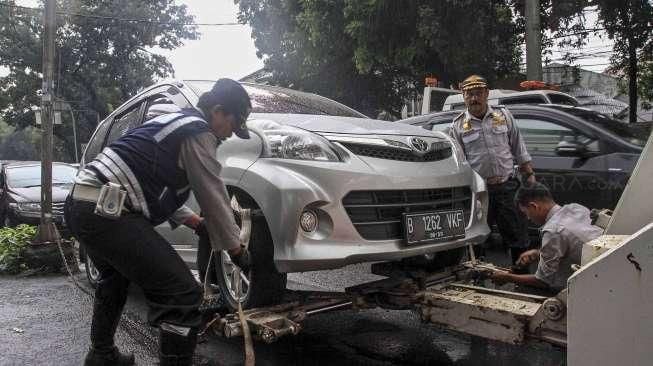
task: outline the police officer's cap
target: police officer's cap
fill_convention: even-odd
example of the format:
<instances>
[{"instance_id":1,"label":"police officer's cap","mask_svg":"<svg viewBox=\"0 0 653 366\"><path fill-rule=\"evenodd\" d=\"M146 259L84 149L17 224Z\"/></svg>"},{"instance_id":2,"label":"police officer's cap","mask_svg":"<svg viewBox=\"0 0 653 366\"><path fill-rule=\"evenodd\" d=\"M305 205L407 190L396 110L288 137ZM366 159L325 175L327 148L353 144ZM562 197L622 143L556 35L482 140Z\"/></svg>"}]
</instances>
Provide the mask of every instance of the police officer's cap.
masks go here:
<instances>
[{"instance_id":1,"label":"police officer's cap","mask_svg":"<svg viewBox=\"0 0 653 366\"><path fill-rule=\"evenodd\" d=\"M227 114L233 114L235 118L235 122L233 128L234 134L239 137L245 139L249 139L249 133L247 129L246 122L251 107L251 103L249 95L240 83L231 79L222 78L215 83L211 90L206 92L201 95L198 102L198 107L208 116L218 106Z\"/></svg>"},{"instance_id":2,"label":"police officer's cap","mask_svg":"<svg viewBox=\"0 0 653 366\"><path fill-rule=\"evenodd\" d=\"M467 91L472 89L481 88L487 88L488 86L486 79L481 76L477 75L472 75L468 77L461 83L461 90L463 91Z\"/></svg>"}]
</instances>

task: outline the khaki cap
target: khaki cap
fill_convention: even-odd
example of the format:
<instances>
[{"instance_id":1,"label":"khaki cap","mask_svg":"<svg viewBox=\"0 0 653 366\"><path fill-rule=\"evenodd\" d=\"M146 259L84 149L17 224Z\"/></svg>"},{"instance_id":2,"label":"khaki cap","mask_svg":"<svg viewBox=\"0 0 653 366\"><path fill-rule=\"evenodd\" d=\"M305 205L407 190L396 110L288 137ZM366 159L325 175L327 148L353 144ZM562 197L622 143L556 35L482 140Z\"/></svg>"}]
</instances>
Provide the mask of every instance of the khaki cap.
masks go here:
<instances>
[{"instance_id":1,"label":"khaki cap","mask_svg":"<svg viewBox=\"0 0 653 366\"><path fill-rule=\"evenodd\" d=\"M488 86L486 79L478 75L472 75L468 77L461 83L461 91L465 91L477 88L487 88Z\"/></svg>"}]
</instances>

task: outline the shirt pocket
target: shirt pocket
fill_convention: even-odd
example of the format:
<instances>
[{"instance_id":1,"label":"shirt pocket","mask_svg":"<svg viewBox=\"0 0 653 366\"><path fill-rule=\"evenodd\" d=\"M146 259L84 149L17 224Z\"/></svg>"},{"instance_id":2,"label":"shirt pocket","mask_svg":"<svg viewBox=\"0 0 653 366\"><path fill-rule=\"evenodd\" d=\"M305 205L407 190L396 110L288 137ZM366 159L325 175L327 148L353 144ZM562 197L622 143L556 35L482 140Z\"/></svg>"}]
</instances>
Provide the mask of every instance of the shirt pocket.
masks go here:
<instances>
[{"instance_id":1,"label":"shirt pocket","mask_svg":"<svg viewBox=\"0 0 653 366\"><path fill-rule=\"evenodd\" d=\"M495 146L509 146L508 131L508 127L505 123L501 125L493 126L491 129L493 140Z\"/></svg>"}]
</instances>

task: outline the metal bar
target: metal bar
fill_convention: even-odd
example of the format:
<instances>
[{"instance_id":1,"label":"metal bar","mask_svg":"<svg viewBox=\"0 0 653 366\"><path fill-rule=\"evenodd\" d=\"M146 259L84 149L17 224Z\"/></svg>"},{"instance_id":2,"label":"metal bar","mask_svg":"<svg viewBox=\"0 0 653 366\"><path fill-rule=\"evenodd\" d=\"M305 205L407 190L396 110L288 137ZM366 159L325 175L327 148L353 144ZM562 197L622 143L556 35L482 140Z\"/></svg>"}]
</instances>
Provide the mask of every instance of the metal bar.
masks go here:
<instances>
[{"instance_id":1,"label":"metal bar","mask_svg":"<svg viewBox=\"0 0 653 366\"><path fill-rule=\"evenodd\" d=\"M344 309L352 306L354 302L348 301L340 304L336 304L334 305L321 308L318 308L314 310L308 311L306 311L306 315L308 316L317 314L330 311Z\"/></svg>"},{"instance_id":2,"label":"metal bar","mask_svg":"<svg viewBox=\"0 0 653 366\"><path fill-rule=\"evenodd\" d=\"M457 283L452 283L450 286L458 287L476 291L480 293L491 294L495 295L500 296L502 295L513 299L525 301L542 302L547 299L547 297L535 295L520 293L513 292L482 287Z\"/></svg>"}]
</instances>

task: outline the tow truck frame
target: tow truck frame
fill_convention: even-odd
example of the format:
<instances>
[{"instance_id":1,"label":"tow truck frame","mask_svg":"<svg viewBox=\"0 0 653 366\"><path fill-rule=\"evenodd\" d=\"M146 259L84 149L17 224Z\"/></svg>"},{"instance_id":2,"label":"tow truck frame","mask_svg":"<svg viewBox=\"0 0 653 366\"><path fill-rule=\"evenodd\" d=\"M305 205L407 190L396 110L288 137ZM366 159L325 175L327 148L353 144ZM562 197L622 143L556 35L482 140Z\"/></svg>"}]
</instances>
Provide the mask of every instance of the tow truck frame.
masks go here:
<instances>
[{"instance_id":1,"label":"tow truck frame","mask_svg":"<svg viewBox=\"0 0 653 366\"><path fill-rule=\"evenodd\" d=\"M549 297L506 291L478 286L480 282L484 282L490 272L500 268L492 264L472 260L431 274L420 270L397 270L392 263L377 263L372 265L372 273L387 276L387 278L347 288L342 292L302 291L287 291L283 304L246 310L244 315L254 339L267 343L272 343L285 336L298 334L303 328L302 322L309 317L326 312L351 309L356 310L379 308L394 310L413 310L419 313L422 320L452 330L512 344L520 344L529 339L535 339L566 347L566 297L565 292ZM242 324L237 312L223 317L217 315L208 327L216 334L229 338L243 336Z\"/></svg>"}]
</instances>

